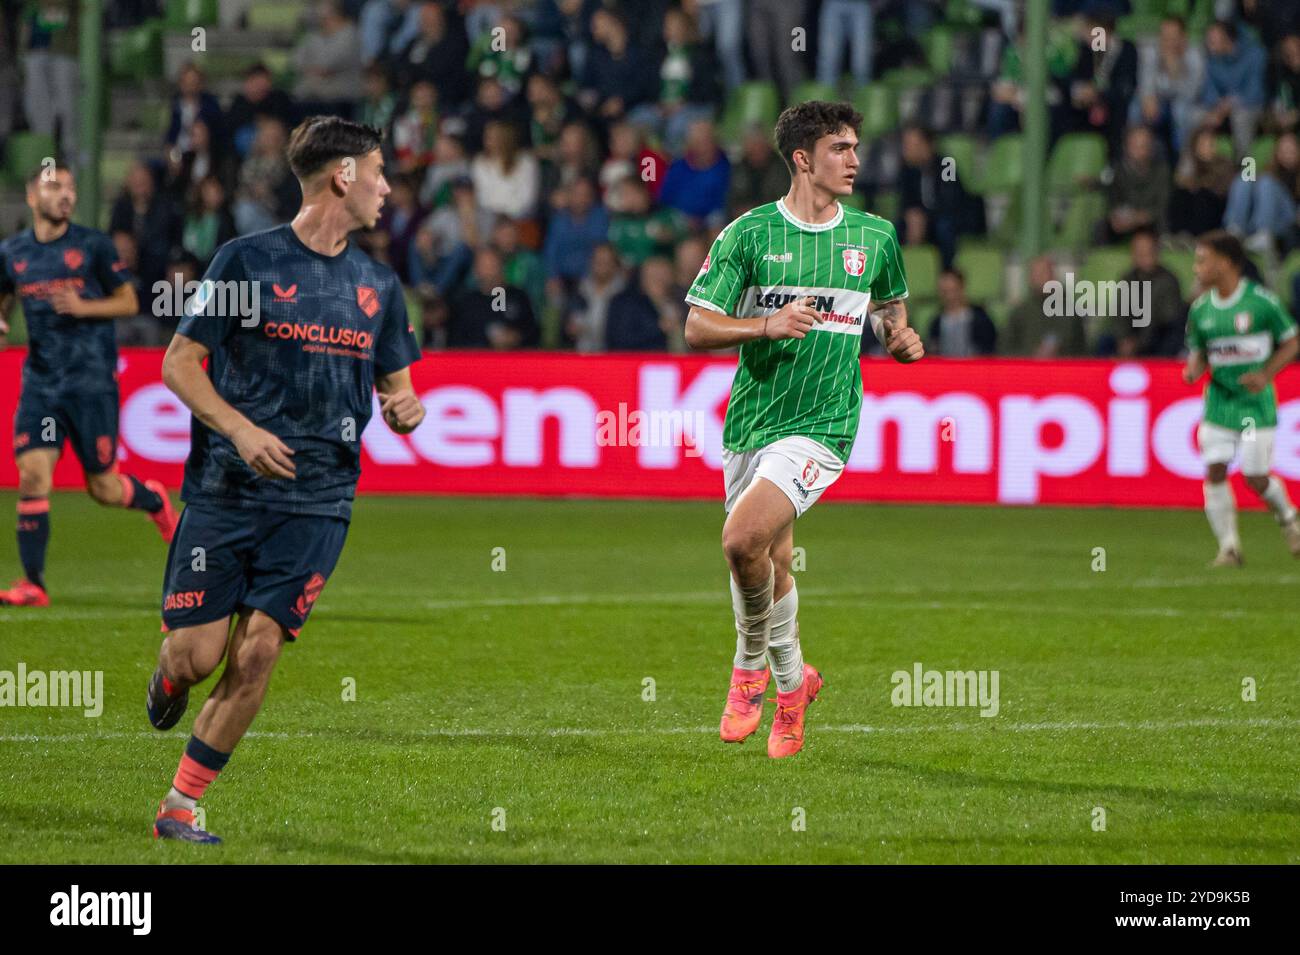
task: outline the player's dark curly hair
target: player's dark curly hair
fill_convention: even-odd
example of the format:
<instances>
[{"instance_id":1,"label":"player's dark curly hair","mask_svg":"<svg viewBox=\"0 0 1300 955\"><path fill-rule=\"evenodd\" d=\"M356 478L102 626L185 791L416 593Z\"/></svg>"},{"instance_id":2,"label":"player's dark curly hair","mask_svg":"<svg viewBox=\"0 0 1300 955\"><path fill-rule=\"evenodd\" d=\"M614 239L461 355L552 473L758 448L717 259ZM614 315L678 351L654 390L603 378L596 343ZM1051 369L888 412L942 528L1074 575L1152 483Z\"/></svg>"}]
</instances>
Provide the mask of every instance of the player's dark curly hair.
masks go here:
<instances>
[{"instance_id":1,"label":"player's dark curly hair","mask_svg":"<svg viewBox=\"0 0 1300 955\"><path fill-rule=\"evenodd\" d=\"M374 127L333 116L313 116L306 119L294 129L287 144L286 157L292 171L299 180L305 180L331 162L349 156L359 158L379 148L382 141L382 132Z\"/></svg>"},{"instance_id":2,"label":"player's dark curly hair","mask_svg":"<svg viewBox=\"0 0 1300 955\"><path fill-rule=\"evenodd\" d=\"M785 162L792 176L797 172L792 156L796 149L811 151L820 137L837 133L848 126L858 136L863 118L849 103L813 100L786 108L779 116L775 129L775 139L777 150Z\"/></svg>"},{"instance_id":3,"label":"player's dark curly hair","mask_svg":"<svg viewBox=\"0 0 1300 955\"><path fill-rule=\"evenodd\" d=\"M1197 237L1196 244L1205 246L1217 254L1228 260L1236 270L1240 271L1245 267L1246 256L1243 244L1238 237L1224 229L1217 229L1205 233Z\"/></svg>"}]
</instances>

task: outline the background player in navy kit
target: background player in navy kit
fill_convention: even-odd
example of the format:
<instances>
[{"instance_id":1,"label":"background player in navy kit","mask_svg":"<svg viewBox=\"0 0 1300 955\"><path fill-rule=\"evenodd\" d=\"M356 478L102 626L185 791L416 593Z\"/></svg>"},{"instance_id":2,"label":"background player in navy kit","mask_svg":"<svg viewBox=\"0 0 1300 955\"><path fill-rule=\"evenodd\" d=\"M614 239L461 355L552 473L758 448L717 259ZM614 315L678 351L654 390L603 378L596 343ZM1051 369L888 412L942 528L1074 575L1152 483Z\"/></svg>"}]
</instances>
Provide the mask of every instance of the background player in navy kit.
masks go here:
<instances>
[{"instance_id":1,"label":"background player in navy kit","mask_svg":"<svg viewBox=\"0 0 1300 955\"><path fill-rule=\"evenodd\" d=\"M0 244L0 344L7 329L3 323L15 291L20 299L29 335L29 351L24 364L22 389L14 423L14 449L19 472L18 549L25 576L0 593L0 604L38 606L49 605L44 575L46 552L50 535L49 500L54 468L66 440L70 440L83 469L88 493L102 505L141 509L151 515L166 542L171 540L177 520L161 481L145 481L117 471L118 403L114 318L138 314L137 297L108 235L70 222L77 200L74 175L63 165L50 165L34 172L27 182L26 201L32 212L33 226Z\"/></svg>"},{"instance_id":2,"label":"background player in navy kit","mask_svg":"<svg viewBox=\"0 0 1300 955\"><path fill-rule=\"evenodd\" d=\"M379 130L333 117L313 117L293 130L286 156L303 189L303 206L290 224L234 240L219 249L164 359L164 381L193 412L192 441L182 492L186 505L168 560L163 601L164 640L148 695L149 720L161 730L174 726L185 708L189 688L211 675L225 656L226 669L198 715L176 775L155 819L154 836L204 843L221 841L193 825L193 809L257 714L284 641L295 639L342 551L360 467L360 437L371 416L375 390L387 425L400 434L415 430L425 413L411 386L409 367L419 356L397 277L347 241L350 231L375 225L389 187L384 179ZM258 308L250 314L235 314L236 289L253 290Z\"/></svg>"}]
</instances>

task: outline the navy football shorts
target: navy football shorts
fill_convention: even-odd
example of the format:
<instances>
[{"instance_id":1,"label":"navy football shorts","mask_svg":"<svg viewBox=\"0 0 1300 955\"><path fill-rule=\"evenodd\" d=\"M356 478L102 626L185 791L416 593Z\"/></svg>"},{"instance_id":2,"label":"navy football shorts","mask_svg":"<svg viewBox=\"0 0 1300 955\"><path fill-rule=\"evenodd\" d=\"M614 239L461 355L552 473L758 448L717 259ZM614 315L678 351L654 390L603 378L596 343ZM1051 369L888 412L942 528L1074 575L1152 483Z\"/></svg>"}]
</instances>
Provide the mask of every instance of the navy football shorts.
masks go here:
<instances>
[{"instance_id":1,"label":"navy football shorts","mask_svg":"<svg viewBox=\"0 0 1300 955\"><path fill-rule=\"evenodd\" d=\"M51 448L61 452L65 442L70 440L85 474L98 474L111 470L116 461L118 433L119 396L117 392L51 394L23 389L14 420L14 448L16 457L29 450Z\"/></svg>"},{"instance_id":2,"label":"navy football shorts","mask_svg":"<svg viewBox=\"0 0 1300 955\"><path fill-rule=\"evenodd\" d=\"M163 588L162 629L167 631L214 622L245 608L261 610L282 625L295 639L338 560L349 528L346 519L198 503L186 505L170 548Z\"/></svg>"}]
</instances>

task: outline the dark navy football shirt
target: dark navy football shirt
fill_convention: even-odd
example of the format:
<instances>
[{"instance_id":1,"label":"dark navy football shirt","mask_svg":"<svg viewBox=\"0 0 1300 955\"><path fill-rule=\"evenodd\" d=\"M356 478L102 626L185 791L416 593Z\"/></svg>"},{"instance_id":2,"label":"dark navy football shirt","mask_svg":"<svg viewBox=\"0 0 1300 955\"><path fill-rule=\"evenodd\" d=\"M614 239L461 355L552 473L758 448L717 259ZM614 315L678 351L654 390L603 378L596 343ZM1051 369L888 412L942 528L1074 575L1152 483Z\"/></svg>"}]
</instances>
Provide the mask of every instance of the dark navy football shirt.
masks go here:
<instances>
[{"instance_id":1,"label":"dark navy football shirt","mask_svg":"<svg viewBox=\"0 0 1300 955\"><path fill-rule=\"evenodd\" d=\"M218 394L255 424L277 436L293 450L294 480L261 477L244 462L231 442L193 418L191 449L181 494L186 502L265 508L278 511L349 518L360 469L360 439L371 416L375 377L398 371L418 360L419 351L407 317L403 291L393 270L372 260L352 243L334 257L308 249L288 224L230 241L218 249L198 291L189 302L177 332L209 348L208 372ZM259 314L250 314L255 299Z\"/></svg>"},{"instance_id":2,"label":"dark navy football shirt","mask_svg":"<svg viewBox=\"0 0 1300 955\"><path fill-rule=\"evenodd\" d=\"M117 356L114 320L78 318L56 312L51 302L51 292L63 287L75 289L85 299L105 298L130 278L118 258L112 241L106 234L71 222L62 236L49 243L38 242L31 227L0 244L0 295L16 292L21 302L30 340L23 375L24 388L49 394L69 393L94 394L113 393L116 389Z\"/></svg>"}]
</instances>

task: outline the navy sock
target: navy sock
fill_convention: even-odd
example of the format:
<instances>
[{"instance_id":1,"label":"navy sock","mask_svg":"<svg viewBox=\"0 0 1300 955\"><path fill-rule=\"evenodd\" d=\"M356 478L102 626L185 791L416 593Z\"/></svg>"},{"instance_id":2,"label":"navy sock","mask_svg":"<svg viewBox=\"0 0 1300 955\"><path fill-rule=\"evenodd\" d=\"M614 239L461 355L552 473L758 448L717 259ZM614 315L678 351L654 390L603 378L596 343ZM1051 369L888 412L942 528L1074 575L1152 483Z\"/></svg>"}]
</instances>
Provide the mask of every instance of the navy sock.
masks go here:
<instances>
[{"instance_id":1,"label":"navy sock","mask_svg":"<svg viewBox=\"0 0 1300 955\"><path fill-rule=\"evenodd\" d=\"M18 503L17 536L19 554L26 578L41 589L45 589L44 573L46 552L50 535L49 502L47 497L21 497Z\"/></svg>"},{"instance_id":2,"label":"navy sock","mask_svg":"<svg viewBox=\"0 0 1300 955\"><path fill-rule=\"evenodd\" d=\"M155 513L163 507L163 502L161 496L149 489L137 478L132 475L120 475L125 488L130 486L130 491L124 504L128 508L144 510L149 513Z\"/></svg>"}]
</instances>

